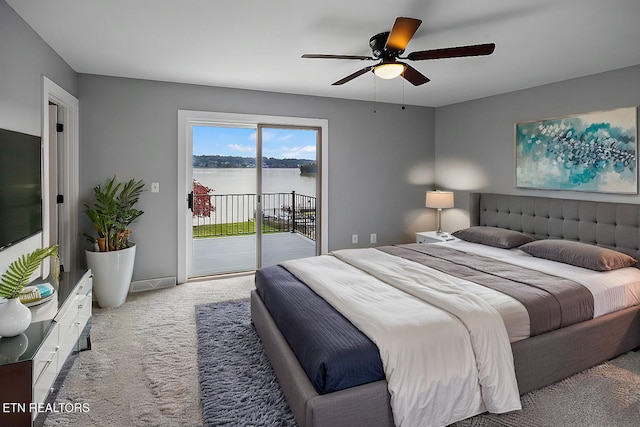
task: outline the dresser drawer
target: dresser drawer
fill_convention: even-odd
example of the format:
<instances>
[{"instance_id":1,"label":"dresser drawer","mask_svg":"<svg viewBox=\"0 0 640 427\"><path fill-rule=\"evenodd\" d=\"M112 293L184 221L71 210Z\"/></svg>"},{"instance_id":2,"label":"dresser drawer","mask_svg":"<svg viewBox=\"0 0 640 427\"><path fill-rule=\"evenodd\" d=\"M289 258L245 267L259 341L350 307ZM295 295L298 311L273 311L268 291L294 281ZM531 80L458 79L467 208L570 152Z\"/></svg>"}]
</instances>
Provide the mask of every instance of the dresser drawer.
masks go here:
<instances>
[{"instance_id":1,"label":"dresser drawer","mask_svg":"<svg viewBox=\"0 0 640 427\"><path fill-rule=\"evenodd\" d=\"M78 317L77 321L81 330L82 330L87 323L91 316L92 312L92 292L88 292L87 294L82 295L78 295Z\"/></svg>"},{"instance_id":2,"label":"dresser drawer","mask_svg":"<svg viewBox=\"0 0 640 427\"><path fill-rule=\"evenodd\" d=\"M57 377L58 372L59 354L57 351L56 354L51 356L50 363L48 363L40 374L38 378L34 383L33 388L33 403L44 403L54 382Z\"/></svg>"},{"instance_id":3,"label":"dresser drawer","mask_svg":"<svg viewBox=\"0 0 640 427\"><path fill-rule=\"evenodd\" d=\"M34 381L38 379L42 371L51 363L52 357L56 355L57 351L59 330L57 324L52 324L47 337L42 342L38 350L33 357L33 377Z\"/></svg>"},{"instance_id":4,"label":"dresser drawer","mask_svg":"<svg viewBox=\"0 0 640 427\"><path fill-rule=\"evenodd\" d=\"M59 325L53 324L47 337L41 344L36 354L34 355L32 363L33 369L33 394L34 402L39 403L43 402L47 395L57 375L58 371L59 341Z\"/></svg>"},{"instance_id":5,"label":"dresser drawer","mask_svg":"<svg viewBox=\"0 0 640 427\"><path fill-rule=\"evenodd\" d=\"M89 276L85 275L85 276L78 286L76 291L79 296L83 296L90 295L92 291L92 277L94 276Z\"/></svg>"},{"instance_id":6,"label":"dresser drawer","mask_svg":"<svg viewBox=\"0 0 640 427\"><path fill-rule=\"evenodd\" d=\"M76 322L74 322L67 331L65 335L61 335L60 338L58 354L58 360L57 371L59 372L62 368L67 359L74 349L77 349L77 344L81 331Z\"/></svg>"},{"instance_id":7,"label":"dresser drawer","mask_svg":"<svg viewBox=\"0 0 640 427\"><path fill-rule=\"evenodd\" d=\"M54 318L54 321L59 324L65 321L69 316L74 317L77 315L78 308L77 301L77 293L75 292L71 294L60 308Z\"/></svg>"},{"instance_id":8,"label":"dresser drawer","mask_svg":"<svg viewBox=\"0 0 640 427\"><path fill-rule=\"evenodd\" d=\"M80 335L77 327L78 317L78 295L74 298L69 298L73 300L73 305L67 309L63 316L58 319L58 326L59 330L58 337L58 342L59 350L63 364L69 354L73 345ZM71 342L71 346L67 346L69 342Z\"/></svg>"}]
</instances>

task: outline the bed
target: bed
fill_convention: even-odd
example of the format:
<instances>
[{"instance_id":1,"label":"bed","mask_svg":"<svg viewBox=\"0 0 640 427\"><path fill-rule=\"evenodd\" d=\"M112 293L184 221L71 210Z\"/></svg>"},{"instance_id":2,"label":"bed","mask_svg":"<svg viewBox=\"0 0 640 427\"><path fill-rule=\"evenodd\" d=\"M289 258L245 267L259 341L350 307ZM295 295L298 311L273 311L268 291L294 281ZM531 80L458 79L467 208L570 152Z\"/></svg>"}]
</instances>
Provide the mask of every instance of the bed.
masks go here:
<instances>
[{"instance_id":1,"label":"bed","mask_svg":"<svg viewBox=\"0 0 640 427\"><path fill-rule=\"evenodd\" d=\"M577 201L538 197L488 194L473 194L471 206L471 225L497 228L521 232L540 240L545 239L576 241L595 244L600 247L609 248L638 259L640 238L640 205L585 201ZM389 384L377 367L366 374L380 378L361 384L330 384L327 390L318 387L318 379L308 374L280 330L286 331L279 314L272 315L265 303L270 304L269 299L256 290L251 294L251 311L252 319L297 422L302 426L395 426L390 403ZM571 322L569 325L510 343L518 393L522 394L540 388L640 346L640 305L635 305L587 320ZM276 271L278 278L273 278L274 271L263 269L256 273L258 290L268 281L296 282L298 277L291 278L288 271ZM301 309L303 316L309 316L314 309L304 307L307 297L302 290L296 302L289 306ZM301 361L312 356L300 355L300 350L296 350ZM352 358L354 365L363 356L359 355ZM346 337L342 340L351 342L351 338Z\"/></svg>"}]
</instances>

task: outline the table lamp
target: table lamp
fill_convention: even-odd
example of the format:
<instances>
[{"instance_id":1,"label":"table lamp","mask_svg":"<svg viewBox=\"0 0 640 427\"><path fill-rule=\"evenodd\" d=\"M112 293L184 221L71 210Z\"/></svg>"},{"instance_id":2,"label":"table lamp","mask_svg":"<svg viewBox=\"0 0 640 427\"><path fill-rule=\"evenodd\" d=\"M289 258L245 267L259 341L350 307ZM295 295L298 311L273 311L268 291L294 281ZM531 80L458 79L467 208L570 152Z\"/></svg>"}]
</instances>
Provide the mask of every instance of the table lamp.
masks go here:
<instances>
[{"instance_id":1,"label":"table lamp","mask_svg":"<svg viewBox=\"0 0 640 427\"><path fill-rule=\"evenodd\" d=\"M429 208L433 208L437 209L437 234L442 234L443 232L441 226L441 213L442 209L450 208L454 208L454 196L453 192L447 191L426 191L426 201L425 206Z\"/></svg>"}]
</instances>

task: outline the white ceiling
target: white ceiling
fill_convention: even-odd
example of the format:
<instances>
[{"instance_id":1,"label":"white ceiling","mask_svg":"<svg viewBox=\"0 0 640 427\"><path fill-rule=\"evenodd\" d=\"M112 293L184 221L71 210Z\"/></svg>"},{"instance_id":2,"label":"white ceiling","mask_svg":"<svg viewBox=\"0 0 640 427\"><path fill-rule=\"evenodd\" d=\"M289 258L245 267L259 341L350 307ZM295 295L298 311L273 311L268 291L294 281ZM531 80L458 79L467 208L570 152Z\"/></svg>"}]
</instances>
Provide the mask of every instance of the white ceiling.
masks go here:
<instances>
[{"instance_id":1,"label":"white ceiling","mask_svg":"<svg viewBox=\"0 0 640 427\"><path fill-rule=\"evenodd\" d=\"M440 106L633 65L640 64L640 0L392 0L384 2L365 0L7 0L8 4L77 72L93 74L363 100L413 105ZM384 81L369 73L341 86L331 86L333 82L373 63L363 61L302 59L303 53L320 53L370 55L369 38L380 32L389 31L398 16L418 18L424 21L404 52L492 42L497 46L491 56L410 62L432 81L416 88L400 79Z\"/></svg>"}]
</instances>

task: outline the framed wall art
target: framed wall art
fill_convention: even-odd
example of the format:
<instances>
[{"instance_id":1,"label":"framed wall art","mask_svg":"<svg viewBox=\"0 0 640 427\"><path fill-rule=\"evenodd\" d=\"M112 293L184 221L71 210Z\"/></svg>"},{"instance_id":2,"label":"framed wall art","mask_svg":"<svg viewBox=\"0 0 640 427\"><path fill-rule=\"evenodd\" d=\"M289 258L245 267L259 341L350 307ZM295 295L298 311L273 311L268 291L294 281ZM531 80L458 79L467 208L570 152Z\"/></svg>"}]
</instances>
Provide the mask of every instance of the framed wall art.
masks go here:
<instances>
[{"instance_id":1,"label":"framed wall art","mask_svg":"<svg viewBox=\"0 0 640 427\"><path fill-rule=\"evenodd\" d=\"M516 175L516 186L522 188L632 194L638 193L637 157L637 106L599 112L595 112L528 122L515 123Z\"/></svg>"}]
</instances>

